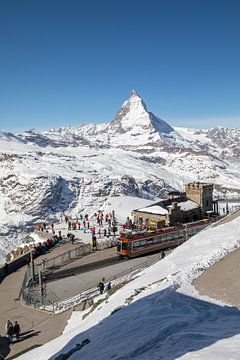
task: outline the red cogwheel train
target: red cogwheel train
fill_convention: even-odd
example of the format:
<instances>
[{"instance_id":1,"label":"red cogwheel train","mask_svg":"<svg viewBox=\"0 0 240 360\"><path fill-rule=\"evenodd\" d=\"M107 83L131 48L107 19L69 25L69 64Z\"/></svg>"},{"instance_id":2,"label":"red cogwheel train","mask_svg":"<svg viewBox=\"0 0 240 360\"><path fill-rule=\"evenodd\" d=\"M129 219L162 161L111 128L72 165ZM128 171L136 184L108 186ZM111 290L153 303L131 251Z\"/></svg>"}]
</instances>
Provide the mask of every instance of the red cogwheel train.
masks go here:
<instances>
[{"instance_id":1,"label":"red cogwheel train","mask_svg":"<svg viewBox=\"0 0 240 360\"><path fill-rule=\"evenodd\" d=\"M131 258L160 250L164 250L175 247L183 243L190 237L194 235L209 225L209 219L205 219L190 223L182 224L178 226L161 229L161 230L156 232L138 231L125 230L120 233L120 236L117 242L117 253L122 257L126 257Z\"/></svg>"}]
</instances>

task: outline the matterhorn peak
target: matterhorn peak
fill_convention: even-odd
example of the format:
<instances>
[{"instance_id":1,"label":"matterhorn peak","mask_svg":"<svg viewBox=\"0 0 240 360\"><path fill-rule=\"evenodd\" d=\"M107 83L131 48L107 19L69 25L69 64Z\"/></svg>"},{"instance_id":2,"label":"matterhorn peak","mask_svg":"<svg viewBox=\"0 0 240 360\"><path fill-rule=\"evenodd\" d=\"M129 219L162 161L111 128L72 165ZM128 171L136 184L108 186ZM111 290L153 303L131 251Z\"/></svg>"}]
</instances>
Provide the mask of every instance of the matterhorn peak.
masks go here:
<instances>
[{"instance_id":1,"label":"matterhorn peak","mask_svg":"<svg viewBox=\"0 0 240 360\"><path fill-rule=\"evenodd\" d=\"M132 90L129 98L125 101L113 120L110 124L110 128L116 132L123 133L131 131L132 134L138 134L143 132L147 130L152 132L167 133L173 131L173 128L165 122L147 110L147 106L142 99L135 90Z\"/></svg>"},{"instance_id":2,"label":"matterhorn peak","mask_svg":"<svg viewBox=\"0 0 240 360\"><path fill-rule=\"evenodd\" d=\"M131 107L129 108L137 107L147 112L147 108L146 105L142 99L139 95L135 90L132 90L130 94L130 95L129 99L124 102L122 106L123 108L125 105Z\"/></svg>"},{"instance_id":3,"label":"matterhorn peak","mask_svg":"<svg viewBox=\"0 0 240 360\"><path fill-rule=\"evenodd\" d=\"M130 95L130 99L132 97L136 97L140 98L139 94L133 89L132 88Z\"/></svg>"}]
</instances>

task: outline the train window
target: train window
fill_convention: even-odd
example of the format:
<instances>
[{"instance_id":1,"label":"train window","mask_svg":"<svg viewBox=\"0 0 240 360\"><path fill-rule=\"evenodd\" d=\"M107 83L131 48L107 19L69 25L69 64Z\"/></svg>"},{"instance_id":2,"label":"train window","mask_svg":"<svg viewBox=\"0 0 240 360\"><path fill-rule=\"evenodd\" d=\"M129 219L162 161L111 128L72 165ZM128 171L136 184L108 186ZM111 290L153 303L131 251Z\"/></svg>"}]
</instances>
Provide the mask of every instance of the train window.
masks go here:
<instances>
[{"instance_id":1,"label":"train window","mask_svg":"<svg viewBox=\"0 0 240 360\"><path fill-rule=\"evenodd\" d=\"M165 235L164 235L160 237L158 242L163 242L167 240L167 236Z\"/></svg>"},{"instance_id":2,"label":"train window","mask_svg":"<svg viewBox=\"0 0 240 360\"><path fill-rule=\"evenodd\" d=\"M142 240L141 242L140 240L140 247L143 247L147 245L147 241L146 240Z\"/></svg>"},{"instance_id":3,"label":"train window","mask_svg":"<svg viewBox=\"0 0 240 360\"><path fill-rule=\"evenodd\" d=\"M160 238L157 238L157 237L153 239L153 241L155 244L159 242L160 242Z\"/></svg>"},{"instance_id":4,"label":"train window","mask_svg":"<svg viewBox=\"0 0 240 360\"><path fill-rule=\"evenodd\" d=\"M121 252L122 248L122 244L119 240L117 243L117 252Z\"/></svg>"},{"instance_id":5,"label":"train window","mask_svg":"<svg viewBox=\"0 0 240 360\"><path fill-rule=\"evenodd\" d=\"M148 245L153 243L153 238L149 238L148 237L147 242Z\"/></svg>"},{"instance_id":6,"label":"train window","mask_svg":"<svg viewBox=\"0 0 240 360\"><path fill-rule=\"evenodd\" d=\"M134 241L133 244L133 248L135 248L139 247L140 242L138 241Z\"/></svg>"},{"instance_id":7,"label":"train window","mask_svg":"<svg viewBox=\"0 0 240 360\"><path fill-rule=\"evenodd\" d=\"M122 250L128 250L129 248L129 244L124 242L122 242Z\"/></svg>"}]
</instances>

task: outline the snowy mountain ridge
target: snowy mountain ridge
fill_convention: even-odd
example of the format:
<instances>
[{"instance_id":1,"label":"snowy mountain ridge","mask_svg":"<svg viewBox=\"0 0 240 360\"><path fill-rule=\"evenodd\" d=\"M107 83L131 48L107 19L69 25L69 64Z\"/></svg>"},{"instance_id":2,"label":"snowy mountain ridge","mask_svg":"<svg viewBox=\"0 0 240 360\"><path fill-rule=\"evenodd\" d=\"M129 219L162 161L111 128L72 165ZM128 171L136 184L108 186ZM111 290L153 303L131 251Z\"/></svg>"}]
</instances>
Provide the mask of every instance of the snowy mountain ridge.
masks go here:
<instances>
[{"instance_id":1,"label":"snowy mountain ridge","mask_svg":"<svg viewBox=\"0 0 240 360\"><path fill-rule=\"evenodd\" d=\"M172 127L148 111L143 99L133 90L129 99L125 101L112 122L108 124L89 124L76 127L62 127L46 131L28 130L17 135L0 132L0 162L1 166L0 183L0 209L2 216L0 222L0 257L21 241L21 231L17 230L20 222L25 230L38 221L49 220L53 221L62 211L74 213L95 211L105 205L109 196L129 195L154 200L161 198L174 189L183 190L183 185L188 182L199 181L214 183L216 192L224 194L240 194L240 173L239 150L240 129L228 129L220 128L198 130Z\"/></svg>"}]
</instances>

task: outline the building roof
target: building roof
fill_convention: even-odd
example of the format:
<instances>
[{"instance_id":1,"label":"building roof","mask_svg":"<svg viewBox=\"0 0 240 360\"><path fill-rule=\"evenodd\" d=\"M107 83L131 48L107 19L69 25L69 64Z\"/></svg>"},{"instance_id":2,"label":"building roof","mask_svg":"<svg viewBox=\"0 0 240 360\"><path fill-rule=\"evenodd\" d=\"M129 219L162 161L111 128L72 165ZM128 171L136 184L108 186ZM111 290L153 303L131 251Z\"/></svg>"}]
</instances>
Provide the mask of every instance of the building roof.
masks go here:
<instances>
[{"instance_id":1,"label":"building roof","mask_svg":"<svg viewBox=\"0 0 240 360\"><path fill-rule=\"evenodd\" d=\"M182 202L178 203L178 206L180 206L180 209L184 211L187 211L195 209L200 207L199 204L198 204L191 200L189 200Z\"/></svg>"},{"instance_id":2,"label":"building roof","mask_svg":"<svg viewBox=\"0 0 240 360\"><path fill-rule=\"evenodd\" d=\"M162 207L158 205L152 205L154 206L143 207L145 208L138 209L135 211L149 213L160 215L164 215L168 214L168 210L167 210Z\"/></svg>"},{"instance_id":3,"label":"building roof","mask_svg":"<svg viewBox=\"0 0 240 360\"><path fill-rule=\"evenodd\" d=\"M174 206L172 205L174 201L168 200L161 200L160 202L156 203L153 204L146 207L134 210L135 211L140 212L153 214L158 215L167 215L168 213L168 208ZM185 211L189 211L194 209L199 208L199 204L191 200L187 200L185 201L177 202L177 206L180 207L180 210Z\"/></svg>"}]
</instances>

